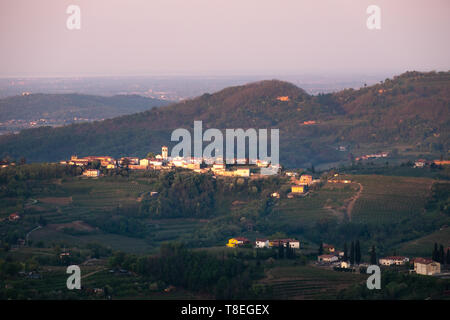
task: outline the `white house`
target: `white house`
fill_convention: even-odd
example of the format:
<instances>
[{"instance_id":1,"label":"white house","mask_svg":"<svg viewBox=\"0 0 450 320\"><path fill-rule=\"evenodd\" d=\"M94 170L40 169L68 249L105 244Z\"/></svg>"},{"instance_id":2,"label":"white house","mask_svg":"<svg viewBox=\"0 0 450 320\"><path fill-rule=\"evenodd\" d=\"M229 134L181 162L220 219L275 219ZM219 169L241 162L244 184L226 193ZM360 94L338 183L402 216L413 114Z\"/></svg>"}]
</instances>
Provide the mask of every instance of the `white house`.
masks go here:
<instances>
[{"instance_id":1,"label":"white house","mask_svg":"<svg viewBox=\"0 0 450 320\"><path fill-rule=\"evenodd\" d=\"M83 173L84 176L93 177L98 177L100 175L100 171L95 169L87 169L89 170L85 170Z\"/></svg>"},{"instance_id":2,"label":"white house","mask_svg":"<svg viewBox=\"0 0 450 320\"><path fill-rule=\"evenodd\" d=\"M319 255L318 258L318 262L328 263L332 263L337 261L339 260L337 256L335 255L323 254L325 255Z\"/></svg>"},{"instance_id":3,"label":"white house","mask_svg":"<svg viewBox=\"0 0 450 320\"><path fill-rule=\"evenodd\" d=\"M379 264L382 265L386 266L395 265L403 265L407 262L409 262L409 258L408 257L400 256L388 256L390 257L380 258L379 260Z\"/></svg>"},{"instance_id":4,"label":"white house","mask_svg":"<svg viewBox=\"0 0 450 320\"><path fill-rule=\"evenodd\" d=\"M277 192L275 192L271 194L272 199L273 198L275 198L279 199L280 198L280 194Z\"/></svg>"},{"instance_id":5,"label":"white house","mask_svg":"<svg viewBox=\"0 0 450 320\"><path fill-rule=\"evenodd\" d=\"M256 239L255 243L255 247L258 248L269 248L269 240L267 239Z\"/></svg>"}]
</instances>

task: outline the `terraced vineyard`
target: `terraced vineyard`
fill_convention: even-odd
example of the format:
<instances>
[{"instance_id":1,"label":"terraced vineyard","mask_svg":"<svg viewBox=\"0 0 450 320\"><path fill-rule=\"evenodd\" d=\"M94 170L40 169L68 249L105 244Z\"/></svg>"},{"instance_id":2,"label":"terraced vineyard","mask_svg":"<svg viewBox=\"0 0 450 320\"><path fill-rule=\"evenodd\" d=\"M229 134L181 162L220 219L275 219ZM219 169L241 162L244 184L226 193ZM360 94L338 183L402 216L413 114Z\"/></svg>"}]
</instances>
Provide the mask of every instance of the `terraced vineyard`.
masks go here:
<instances>
[{"instance_id":1,"label":"terraced vineyard","mask_svg":"<svg viewBox=\"0 0 450 320\"><path fill-rule=\"evenodd\" d=\"M340 291L352 285L363 282L366 278L366 276L358 273L352 274L334 271L330 269L324 269L312 266L290 266L286 267L277 267L269 270L265 279L259 282L272 288L272 298L277 299L334 299Z\"/></svg>"},{"instance_id":2,"label":"terraced vineyard","mask_svg":"<svg viewBox=\"0 0 450 320\"><path fill-rule=\"evenodd\" d=\"M83 244L91 242L96 242L104 244L114 249L137 253L156 252L162 242L179 240L192 232L203 223L197 220L188 219L154 220L141 220L149 226L151 240L106 233L96 228L80 228L83 222L96 215L115 210L119 207L131 206L137 210L139 196L145 192L153 191L152 184L142 179L116 179L107 177L99 179L73 179L61 183L57 191L37 200L36 204L31 206L29 216L42 217L46 220L47 225L31 234L30 239L36 242L55 243L61 241L71 244ZM81 234L72 235L64 232L64 228L70 228Z\"/></svg>"},{"instance_id":3,"label":"terraced vineyard","mask_svg":"<svg viewBox=\"0 0 450 320\"><path fill-rule=\"evenodd\" d=\"M351 198L356 192L357 188L355 185L327 184L319 192L312 192L306 196L292 199L282 199L279 206L274 209L274 214L279 222L294 223L304 225L312 225L317 221L324 218L336 219L342 221L345 216L345 208L347 204L347 200Z\"/></svg>"},{"instance_id":4,"label":"terraced vineyard","mask_svg":"<svg viewBox=\"0 0 450 320\"><path fill-rule=\"evenodd\" d=\"M357 175L350 178L362 184L364 188L359 198L355 203L352 214L352 221L356 222L374 224L384 224L388 223L399 222L410 216L423 213L425 205L430 193L433 180L426 178L396 177L376 175Z\"/></svg>"}]
</instances>

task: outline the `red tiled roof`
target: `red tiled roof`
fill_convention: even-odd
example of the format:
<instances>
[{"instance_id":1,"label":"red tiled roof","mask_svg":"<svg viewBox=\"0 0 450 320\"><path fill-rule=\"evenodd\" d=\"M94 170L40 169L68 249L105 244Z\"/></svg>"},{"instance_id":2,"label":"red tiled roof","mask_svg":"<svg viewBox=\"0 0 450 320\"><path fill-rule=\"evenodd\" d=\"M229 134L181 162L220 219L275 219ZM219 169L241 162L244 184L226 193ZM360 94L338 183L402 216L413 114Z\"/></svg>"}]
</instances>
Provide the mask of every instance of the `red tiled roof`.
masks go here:
<instances>
[{"instance_id":1,"label":"red tiled roof","mask_svg":"<svg viewBox=\"0 0 450 320\"><path fill-rule=\"evenodd\" d=\"M380 258L382 259L397 260L403 260L408 258L404 256L387 256L389 257Z\"/></svg>"},{"instance_id":2,"label":"red tiled roof","mask_svg":"<svg viewBox=\"0 0 450 320\"><path fill-rule=\"evenodd\" d=\"M321 255L318 257L323 259L324 258L329 258L336 257L336 255L332 255L324 254L325 255Z\"/></svg>"},{"instance_id":3,"label":"red tiled roof","mask_svg":"<svg viewBox=\"0 0 450 320\"><path fill-rule=\"evenodd\" d=\"M430 259L418 257L419 258L415 258L414 261L414 263L429 264L433 262L435 262L431 259Z\"/></svg>"}]
</instances>

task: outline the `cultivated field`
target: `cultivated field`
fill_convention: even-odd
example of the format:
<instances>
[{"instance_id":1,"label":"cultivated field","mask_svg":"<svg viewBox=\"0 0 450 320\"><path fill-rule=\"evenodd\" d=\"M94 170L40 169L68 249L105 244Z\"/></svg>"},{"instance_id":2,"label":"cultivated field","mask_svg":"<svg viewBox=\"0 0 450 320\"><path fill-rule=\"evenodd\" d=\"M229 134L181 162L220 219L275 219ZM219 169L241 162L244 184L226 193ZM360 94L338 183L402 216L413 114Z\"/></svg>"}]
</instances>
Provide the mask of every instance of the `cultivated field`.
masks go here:
<instances>
[{"instance_id":1,"label":"cultivated field","mask_svg":"<svg viewBox=\"0 0 450 320\"><path fill-rule=\"evenodd\" d=\"M315 266L308 265L304 266L279 266L268 270L264 279L258 282L271 287L273 293L272 298L277 299L335 299L339 291L347 288L352 285L361 283L367 279L367 275L356 273L337 272L330 269L320 268Z\"/></svg>"},{"instance_id":2,"label":"cultivated field","mask_svg":"<svg viewBox=\"0 0 450 320\"><path fill-rule=\"evenodd\" d=\"M374 224L384 224L394 222L399 222L411 216L423 213L426 202L430 195L433 180L426 178L396 177L391 176L369 175L355 175L349 177L363 185L363 190L359 198L355 203L352 214L352 221L356 222Z\"/></svg>"}]
</instances>

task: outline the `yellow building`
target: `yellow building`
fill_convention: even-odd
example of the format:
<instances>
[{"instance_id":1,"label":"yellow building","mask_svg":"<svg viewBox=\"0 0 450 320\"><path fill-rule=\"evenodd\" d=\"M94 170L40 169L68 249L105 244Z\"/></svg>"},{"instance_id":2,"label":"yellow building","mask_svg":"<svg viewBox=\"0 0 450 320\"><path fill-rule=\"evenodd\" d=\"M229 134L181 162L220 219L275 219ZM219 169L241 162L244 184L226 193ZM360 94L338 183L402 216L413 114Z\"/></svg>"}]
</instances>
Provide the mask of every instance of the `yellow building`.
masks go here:
<instances>
[{"instance_id":1,"label":"yellow building","mask_svg":"<svg viewBox=\"0 0 450 320\"><path fill-rule=\"evenodd\" d=\"M250 175L250 169L246 168L247 169L238 169L234 171L234 175L236 176L245 177L249 177Z\"/></svg>"},{"instance_id":2,"label":"yellow building","mask_svg":"<svg viewBox=\"0 0 450 320\"><path fill-rule=\"evenodd\" d=\"M249 242L249 240L245 238L239 237L235 237L237 238L231 238L226 245L228 247L237 247L241 245L248 244Z\"/></svg>"},{"instance_id":3,"label":"yellow building","mask_svg":"<svg viewBox=\"0 0 450 320\"><path fill-rule=\"evenodd\" d=\"M305 191L305 186L301 185L294 185L296 186L291 186L291 192L294 193L304 193Z\"/></svg>"},{"instance_id":4,"label":"yellow building","mask_svg":"<svg viewBox=\"0 0 450 320\"><path fill-rule=\"evenodd\" d=\"M314 178L310 175L302 175L300 178L300 184L304 184L309 185L312 183L313 179Z\"/></svg>"},{"instance_id":5,"label":"yellow building","mask_svg":"<svg viewBox=\"0 0 450 320\"><path fill-rule=\"evenodd\" d=\"M232 238L231 238L226 245L228 247L236 247L238 245L238 241L236 239Z\"/></svg>"}]
</instances>

